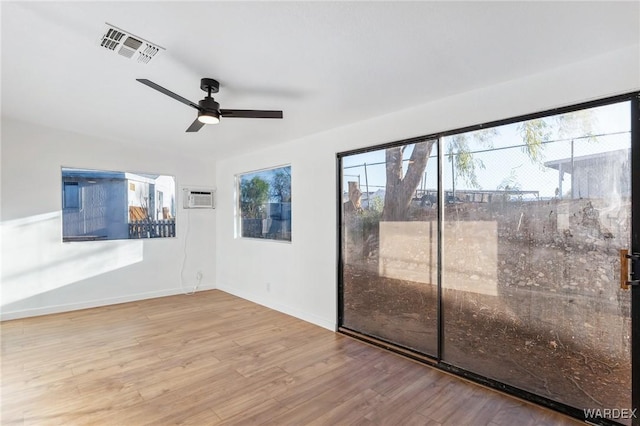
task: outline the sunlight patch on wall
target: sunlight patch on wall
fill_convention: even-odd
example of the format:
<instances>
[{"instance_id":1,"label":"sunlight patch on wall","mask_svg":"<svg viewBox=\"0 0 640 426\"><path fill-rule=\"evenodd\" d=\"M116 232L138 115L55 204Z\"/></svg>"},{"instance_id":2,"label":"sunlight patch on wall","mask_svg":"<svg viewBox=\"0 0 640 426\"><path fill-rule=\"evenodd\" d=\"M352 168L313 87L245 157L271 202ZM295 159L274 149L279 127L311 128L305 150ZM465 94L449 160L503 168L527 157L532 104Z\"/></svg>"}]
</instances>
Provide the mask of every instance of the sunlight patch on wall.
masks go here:
<instances>
[{"instance_id":1,"label":"sunlight patch on wall","mask_svg":"<svg viewBox=\"0 0 640 426\"><path fill-rule=\"evenodd\" d=\"M492 221L445 222L443 244L444 252L442 268L444 272L443 288L459 290L493 296L497 296L497 223ZM389 222L381 221L380 225L379 276L426 284L437 285L437 230L436 223L432 221L420 222Z\"/></svg>"},{"instance_id":2,"label":"sunlight patch on wall","mask_svg":"<svg viewBox=\"0 0 640 426\"><path fill-rule=\"evenodd\" d=\"M143 242L139 240L100 241L76 243L61 243L61 211L49 213L3 222L1 227L2 243L2 258L0 306L5 306L11 303L21 300L143 261Z\"/></svg>"}]
</instances>

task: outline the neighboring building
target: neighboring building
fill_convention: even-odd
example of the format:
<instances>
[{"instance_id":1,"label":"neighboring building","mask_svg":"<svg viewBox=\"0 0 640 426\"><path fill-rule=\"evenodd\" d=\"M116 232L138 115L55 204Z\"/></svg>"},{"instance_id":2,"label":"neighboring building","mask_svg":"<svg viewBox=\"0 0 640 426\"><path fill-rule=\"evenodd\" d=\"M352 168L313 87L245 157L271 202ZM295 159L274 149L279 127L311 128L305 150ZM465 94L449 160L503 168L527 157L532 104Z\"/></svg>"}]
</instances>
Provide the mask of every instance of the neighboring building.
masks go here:
<instances>
[{"instance_id":1,"label":"neighboring building","mask_svg":"<svg viewBox=\"0 0 640 426\"><path fill-rule=\"evenodd\" d=\"M143 219L157 220L174 218L175 214L175 188L172 176L165 176L106 171L64 168L62 172L62 190L63 240L80 239L126 239L130 237L129 223Z\"/></svg>"},{"instance_id":2,"label":"neighboring building","mask_svg":"<svg viewBox=\"0 0 640 426\"><path fill-rule=\"evenodd\" d=\"M266 204L265 219L262 220L262 235L271 234L281 237L276 239L291 240L291 202L270 202Z\"/></svg>"},{"instance_id":3,"label":"neighboring building","mask_svg":"<svg viewBox=\"0 0 640 426\"><path fill-rule=\"evenodd\" d=\"M550 161L543 163L547 167L558 170L559 176L557 193L559 198L607 198L613 196L627 198L631 195L631 178L629 174L630 148ZM570 190L563 190L564 174L570 174Z\"/></svg>"}]
</instances>

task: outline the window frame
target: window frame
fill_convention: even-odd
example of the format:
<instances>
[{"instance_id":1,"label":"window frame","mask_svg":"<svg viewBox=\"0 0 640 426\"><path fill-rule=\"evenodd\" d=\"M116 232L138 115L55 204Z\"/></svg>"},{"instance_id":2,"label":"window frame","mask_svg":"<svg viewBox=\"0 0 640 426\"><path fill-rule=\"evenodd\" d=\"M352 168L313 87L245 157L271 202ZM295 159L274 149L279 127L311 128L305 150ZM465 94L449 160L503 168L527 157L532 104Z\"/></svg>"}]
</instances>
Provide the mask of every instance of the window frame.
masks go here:
<instances>
[{"instance_id":1,"label":"window frame","mask_svg":"<svg viewBox=\"0 0 640 426\"><path fill-rule=\"evenodd\" d=\"M91 241L105 241L135 239L171 239L177 236L178 183L175 175L155 172L123 171L62 165L60 169L61 184L59 188L61 195L61 239L63 243ZM157 205L157 195L152 201L145 197L144 191L136 191L137 186L131 186L131 182L139 183L155 194L160 191L164 193L163 200L170 213L166 219L162 214L162 206ZM77 186L78 198L77 207L73 200L74 196L71 190ZM132 215L132 208L146 213L140 217Z\"/></svg>"},{"instance_id":2,"label":"window frame","mask_svg":"<svg viewBox=\"0 0 640 426\"><path fill-rule=\"evenodd\" d=\"M278 242L281 243L292 243L293 239L292 212L292 167L290 163L284 164L257 169L245 172L237 173L234 180L234 192L235 196L234 209L234 238L241 239ZM273 201L273 196L271 192L271 181L267 182L269 186L267 190L269 191L267 201L258 205L262 208L266 205L270 206L265 209L261 209L259 212L263 217L261 223L256 222L252 228L260 228L261 232L252 231L254 235L245 235L246 226L245 219L258 221L260 218L247 219L243 217L242 185L244 177L253 179L258 177L264 181L264 175L270 173L276 174L282 170L288 175L288 201ZM283 219L276 220L277 214L271 212L271 205L280 203L280 210L288 203L288 211L286 211ZM277 238L278 231L274 232L273 233L274 226L284 226L285 230L280 232L284 233L286 238ZM274 224L275 221L280 221L280 224ZM269 217L264 217L265 213Z\"/></svg>"}]
</instances>

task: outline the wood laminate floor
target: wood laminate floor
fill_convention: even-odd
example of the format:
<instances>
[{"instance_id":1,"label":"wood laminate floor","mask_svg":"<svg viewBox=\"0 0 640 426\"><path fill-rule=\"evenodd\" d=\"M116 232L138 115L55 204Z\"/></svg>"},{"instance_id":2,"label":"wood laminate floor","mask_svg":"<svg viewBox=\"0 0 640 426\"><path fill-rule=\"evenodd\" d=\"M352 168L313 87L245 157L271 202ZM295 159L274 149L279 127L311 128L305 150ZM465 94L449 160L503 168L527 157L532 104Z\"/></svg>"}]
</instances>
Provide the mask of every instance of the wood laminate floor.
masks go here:
<instances>
[{"instance_id":1,"label":"wood laminate floor","mask_svg":"<svg viewBox=\"0 0 640 426\"><path fill-rule=\"evenodd\" d=\"M314 425L568 425L580 423L564 416L465 381L437 370L217 290L211 290L188 296L182 295L59 314L3 322L1 326L2 348L1 425L165 425L180 424L203 425L231 424Z\"/></svg>"}]
</instances>

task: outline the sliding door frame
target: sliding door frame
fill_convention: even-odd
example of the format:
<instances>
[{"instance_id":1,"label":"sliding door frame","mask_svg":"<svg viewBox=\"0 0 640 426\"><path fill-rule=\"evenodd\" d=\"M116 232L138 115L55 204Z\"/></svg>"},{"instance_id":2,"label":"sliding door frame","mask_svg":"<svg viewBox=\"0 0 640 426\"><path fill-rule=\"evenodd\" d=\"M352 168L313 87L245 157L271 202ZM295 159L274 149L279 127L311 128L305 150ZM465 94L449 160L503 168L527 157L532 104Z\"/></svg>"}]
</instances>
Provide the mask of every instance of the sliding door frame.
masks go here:
<instances>
[{"instance_id":1,"label":"sliding door frame","mask_svg":"<svg viewBox=\"0 0 640 426\"><path fill-rule=\"evenodd\" d=\"M351 155L367 153L405 145L409 145L434 139L438 152L437 158L438 164L437 168L438 180L438 198L441 194L440 186L441 172L441 142L438 137L420 136L358 149L341 152L336 154L336 191L337 197L336 210L337 224L336 228L337 280L337 316L338 332L359 339L364 340L374 345L391 350L412 359L434 365L441 358L442 350L441 346L443 325L441 321L440 309L441 291L439 282L441 275L438 261L436 267L436 274L438 282L437 294L438 304L438 314L436 320L436 331L437 337L436 356L425 354L399 346L395 343L380 337L369 335L360 331L353 330L343 325L344 315L344 284L343 280L344 264L343 242L344 236L342 200L342 194L343 188L342 159ZM439 242L440 232L441 202L438 202L438 220L437 237ZM440 256L441 245L438 241L437 248L437 256Z\"/></svg>"},{"instance_id":2,"label":"sliding door frame","mask_svg":"<svg viewBox=\"0 0 640 426\"><path fill-rule=\"evenodd\" d=\"M640 253L640 92L631 95L631 203L631 253ZM631 379L632 387L632 409L636 410L636 417L631 421L634 426L640 425L640 389L640 285L635 285L630 288L631 294L631 345L632 375ZM635 263L635 269L632 279L640 280L640 260Z\"/></svg>"},{"instance_id":3,"label":"sliding door frame","mask_svg":"<svg viewBox=\"0 0 640 426\"><path fill-rule=\"evenodd\" d=\"M585 421L585 410L564 404L522 389L458 367L443 361L444 331L442 293L442 242L444 218L444 192L442 179L444 151L442 145L443 137L530 120L628 101L631 105L631 242L630 253L640 253L640 92L632 92L619 95L489 122L378 145L369 147L341 152L336 155L337 209L337 312L338 332L360 339L475 382ZM434 357L416 352L383 339L367 335L344 326L344 300L343 296L344 284L343 280L344 264L343 242L344 234L342 202L342 159L347 156L415 143L427 140L436 140L438 149L437 164L438 181L437 269L437 355ZM632 419L632 426L640 426L640 285L633 285L631 289L631 376L632 391L631 400L636 417ZM593 419L588 419L592 424L613 425L620 424L608 419L598 419L596 424ZM640 262L636 262L636 272L632 279L640 280Z\"/></svg>"}]
</instances>

